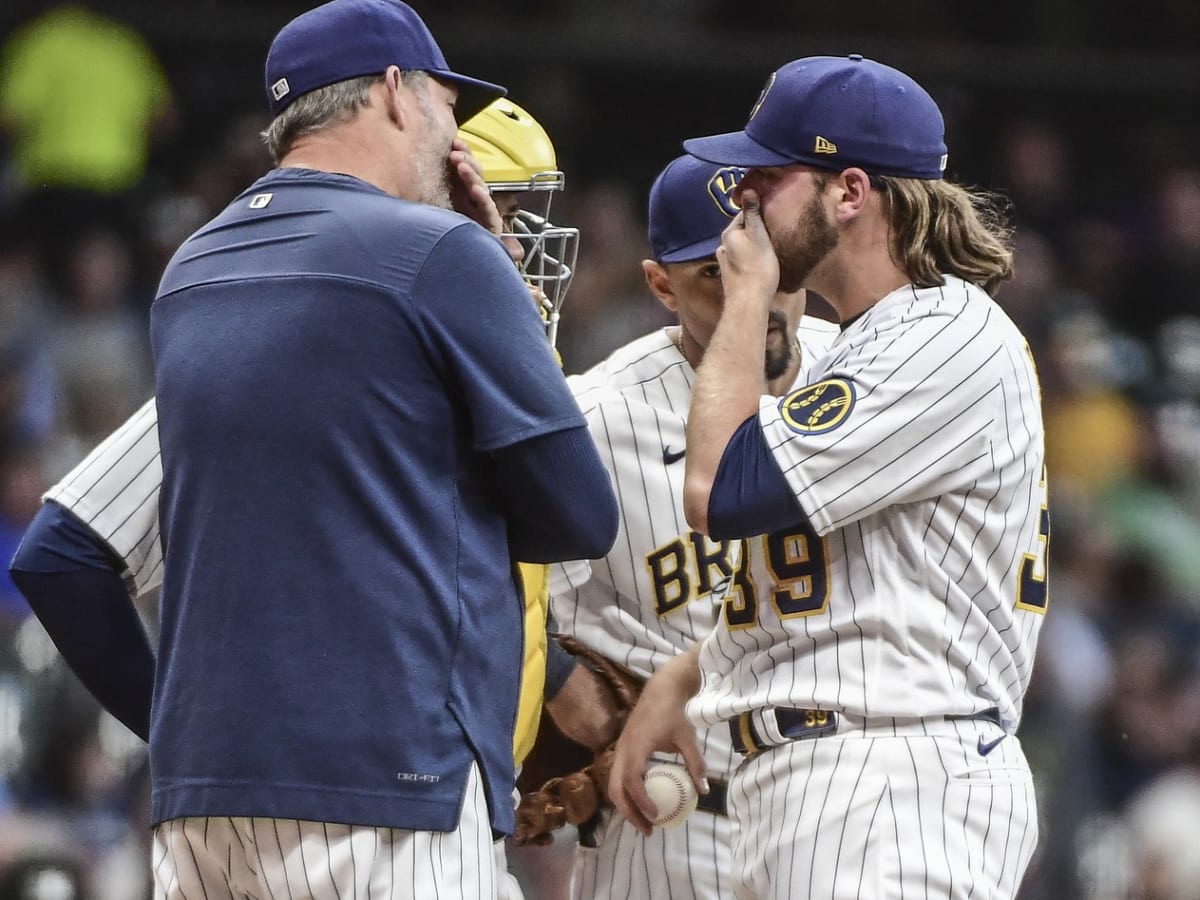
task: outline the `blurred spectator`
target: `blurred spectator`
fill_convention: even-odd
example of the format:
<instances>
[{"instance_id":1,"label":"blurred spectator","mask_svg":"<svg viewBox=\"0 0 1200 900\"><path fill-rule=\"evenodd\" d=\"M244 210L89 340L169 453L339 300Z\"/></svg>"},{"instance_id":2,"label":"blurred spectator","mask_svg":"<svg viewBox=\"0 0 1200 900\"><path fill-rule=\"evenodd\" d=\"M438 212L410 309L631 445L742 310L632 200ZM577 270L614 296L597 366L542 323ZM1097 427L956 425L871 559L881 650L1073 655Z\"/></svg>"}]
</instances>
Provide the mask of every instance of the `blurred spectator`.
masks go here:
<instances>
[{"instance_id":1,"label":"blurred spectator","mask_svg":"<svg viewBox=\"0 0 1200 900\"><path fill-rule=\"evenodd\" d=\"M1200 398L1200 297L1200 166L1179 166L1165 173L1160 183L1158 195L1158 221L1161 232L1159 257L1150 261L1152 272L1148 277L1148 289L1162 293L1165 300L1155 338L1155 345L1163 362L1164 374L1174 386L1190 393L1195 398Z\"/></svg>"},{"instance_id":2,"label":"blurred spectator","mask_svg":"<svg viewBox=\"0 0 1200 900\"><path fill-rule=\"evenodd\" d=\"M147 752L144 744L102 709L67 668L38 621L31 615L21 626L13 641L9 665L23 672L23 685L16 714L0 724L15 727L20 761L7 775L11 806L6 814L0 811L0 844L12 849L7 860L0 846L0 879L6 877L6 865L25 871L29 862L50 855L76 872L80 900L141 900L149 897Z\"/></svg>"},{"instance_id":3,"label":"blurred spectator","mask_svg":"<svg viewBox=\"0 0 1200 900\"><path fill-rule=\"evenodd\" d=\"M85 233L72 248L66 267L63 315L58 319L50 339L62 404L59 439L49 463L50 477L56 478L111 432L151 395L153 388L145 313L149 303L137 299L132 277L132 252L127 242L115 232L105 230Z\"/></svg>"},{"instance_id":4,"label":"blurred spectator","mask_svg":"<svg viewBox=\"0 0 1200 900\"><path fill-rule=\"evenodd\" d=\"M56 388L53 381L53 367L47 344L53 298L41 275L41 262L35 245L16 221L7 220L0 227L0 432L6 440L46 440L54 424Z\"/></svg>"},{"instance_id":5,"label":"blurred spectator","mask_svg":"<svg viewBox=\"0 0 1200 900\"><path fill-rule=\"evenodd\" d=\"M41 505L41 495L48 486L35 445L11 445L0 449L0 559L10 560L15 552L22 535ZM12 583L6 567L0 578L0 642L7 644L15 630L30 614L28 603Z\"/></svg>"},{"instance_id":6,"label":"blurred spectator","mask_svg":"<svg viewBox=\"0 0 1200 900\"><path fill-rule=\"evenodd\" d=\"M1178 165L1161 172L1155 180L1151 224L1139 261L1126 285L1121 304L1113 310L1114 322L1156 347L1174 328L1179 317L1200 317L1200 167L1193 165Z\"/></svg>"},{"instance_id":7,"label":"blurred spectator","mask_svg":"<svg viewBox=\"0 0 1200 900\"><path fill-rule=\"evenodd\" d=\"M999 176L1012 205L1014 222L1020 230L1032 230L1050 242L1057 252L1061 253L1066 245L1069 233L1078 216L1073 194L1073 168L1069 144L1063 131L1044 121L1033 119L1019 119L1010 123L1002 130L1003 138L1000 149Z\"/></svg>"},{"instance_id":8,"label":"blurred spectator","mask_svg":"<svg viewBox=\"0 0 1200 900\"><path fill-rule=\"evenodd\" d=\"M1111 322L1113 318L1110 312L1122 303L1123 290L1130 277L1129 273L1138 252L1138 241L1128 224L1094 216L1078 218L1070 230L1070 240L1061 260L1073 287L1085 293L1093 301L1095 310Z\"/></svg>"},{"instance_id":9,"label":"blurred spectator","mask_svg":"<svg viewBox=\"0 0 1200 900\"><path fill-rule=\"evenodd\" d=\"M46 241L69 240L75 227L101 222L130 224L130 212L123 203L144 175L152 137L169 126L174 117L170 86L154 54L139 33L89 9L87 2L77 1L58 4L11 35L0 52L0 123L11 135L16 174L29 195L24 206L32 225L41 224Z\"/></svg>"},{"instance_id":10,"label":"blurred spectator","mask_svg":"<svg viewBox=\"0 0 1200 900\"><path fill-rule=\"evenodd\" d=\"M1103 518L1125 547L1147 561L1170 589L1185 599L1194 616L1200 611L1200 520L1200 512L1188 503L1188 496L1179 490L1180 485L1172 479L1156 477L1153 472L1142 470L1111 486L1102 497ZM1146 438L1156 447L1161 446L1156 431L1151 428L1146 430Z\"/></svg>"},{"instance_id":11,"label":"blurred spectator","mask_svg":"<svg viewBox=\"0 0 1200 900\"><path fill-rule=\"evenodd\" d=\"M1130 569L1125 587L1146 592L1129 608L1113 610L1114 685L1091 738L1099 752L1100 777L1097 785L1102 791L1097 808L1118 812L1130 798L1159 776L1185 762L1200 738L1200 707L1197 702L1195 627L1182 616L1155 607L1159 600L1153 596L1160 587L1144 565Z\"/></svg>"},{"instance_id":12,"label":"blurred spectator","mask_svg":"<svg viewBox=\"0 0 1200 900\"><path fill-rule=\"evenodd\" d=\"M134 31L89 9L86 3L77 1L59 4L14 33L4 45L0 77L0 118L13 135L16 168L27 187L72 188L108 194L132 189L144 175L153 130L172 115L171 92L161 66L145 41Z\"/></svg>"},{"instance_id":13,"label":"blurred spectator","mask_svg":"<svg viewBox=\"0 0 1200 900\"><path fill-rule=\"evenodd\" d=\"M0 900L84 900L85 896L78 864L69 855L39 854L24 857L0 875Z\"/></svg>"},{"instance_id":14,"label":"blurred spectator","mask_svg":"<svg viewBox=\"0 0 1200 900\"><path fill-rule=\"evenodd\" d=\"M1136 407L1119 389L1134 376L1119 351L1123 345L1094 311L1079 311L1060 317L1050 328L1048 342L1040 359L1045 380L1043 398L1046 434L1046 465L1054 477L1052 490L1059 496L1070 495L1084 502L1095 498L1105 487L1130 475L1139 463L1139 443L1145 424Z\"/></svg>"},{"instance_id":15,"label":"blurred spectator","mask_svg":"<svg viewBox=\"0 0 1200 900\"><path fill-rule=\"evenodd\" d=\"M1131 843L1134 866L1133 887L1140 900L1200 900L1200 766L1193 765L1170 771L1146 786L1133 798L1125 815Z\"/></svg>"}]
</instances>

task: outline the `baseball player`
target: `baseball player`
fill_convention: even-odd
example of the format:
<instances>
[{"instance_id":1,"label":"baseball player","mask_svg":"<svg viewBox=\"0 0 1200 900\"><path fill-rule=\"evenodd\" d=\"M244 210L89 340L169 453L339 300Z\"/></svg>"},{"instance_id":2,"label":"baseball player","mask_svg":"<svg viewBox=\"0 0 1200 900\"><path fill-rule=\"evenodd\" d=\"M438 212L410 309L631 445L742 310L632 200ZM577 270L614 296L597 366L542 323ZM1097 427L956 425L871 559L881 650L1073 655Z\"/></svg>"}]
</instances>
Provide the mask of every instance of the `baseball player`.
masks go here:
<instances>
[{"instance_id":1,"label":"baseball player","mask_svg":"<svg viewBox=\"0 0 1200 900\"><path fill-rule=\"evenodd\" d=\"M555 150L545 130L527 111L503 97L463 125L459 133L481 168L503 219L502 236L532 292L544 322L549 343L554 348L560 314L577 258L579 230L552 224L548 218L554 194L565 187L565 176L557 167ZM620 722L611 697L588 667L581 665L556 642L548 640L548 574L546 566L523 563L518 566L525 603L525 655L514 740L514 762L519 768L533 747L544 706L559 729L581 745L593 748L607 747L615 737ZM495 843L500 900L520 900L522 893L517 879L509 873L504 840Z\"/></svg>"},{"instance_id":2,"label":"baseball player","mask_svg":"<svg viewBox=\"0 0 1200 900\"><path fill-rule=\"evenodd\" d=\"M462 118L483 107L500 89L450 71L427 28L410 8L393 0L337 0L292 20L274 41L267 67L280 167L232 204L221 223L190 240L166 272L154 331L160 373L159 428L164 448L163 541L181 560L164 570L164 621L152 725L156 879L165 897L225 890L237 896L361 896L385 887L399 896L495 896L491 833L511 828L512 726L515 718L519 604L506 564L510 547L546 561L563 555L568 544L603 546L611 489L548 348L520 374L491 372L481 343L498 324L517 342L536 324L521 278L496 263L504 254L461 218L431 207L451 200L498 228L499 218L460 143L452 146L455 88ZM415 282L408 302L380 307L378 294L344 306L338 324L305 360L311 370L254 382L297 414L285 422L273 400L231 452L204 452L210 434L190 427L218 407L243 404L232 381L248 386L243 365L222 367L231 377L205 400L191 396L194 366L238 344L253 359L276 351L253 337L262 329L295 340L312 322L298 313L325 276L334 292L371 295L370 280ZM240 318L277 314L218 341L189 316L219 312L215 297L239 290L229 279L245 265L292 266L300 257L236 235L271 223L316 252L298 271L330 272L277 297L265 281ZM424 307L429 314L468 317L431 326L437 348L385 354L408 373L371 383L350 402L336 401L346 378L374 357L373 342L406 333L401 321L440 288L443 270L447 302ZM262 428L299 429L315 415L325 424L299 452L313 469L303 491L277 490L263 474L189 500L189 495L261 465ZM576 473L592 521L584 523L567 510L527 506L545 472L530 441ZM467 415L406 433L396 447L346 425L357 407L382 402L378 424L401 411L418 423L461 405ZM309 497L320 515L278 515L254 543L266 549L262 570L249 567L250 542L236 539L242 521L263 520L264 504L287 504ZM335 360L347 321L385 310L380 333L358 330L360 354ZM454 471L453 490L430 492L431 481L396 494L382 488L416 467L438 479L448 464ZM488 319L470 316L470 298L449 296L464 274L487 285ZM327 206L347 213L353 235L300 221ZM288 570L266 575L282 544L307 531L306 553L289 555ZM329 104L292 102L327 88L333 105L353 104L331 124L296 117L328 115ZM366 508L379 514L368 529L340 531L331 515L350 519ZM512 510L505 529L490 525L521 482L526 510ZM241 735L216 746L222 721L253 711ZM302 409L282 396L312 378L321 388ZM401 526L405 509L424 506L419 534ZM319 471L348 454L362 462L323 479ZM327 647L321 666L295 669L312 647ZM447 625L454 634L455 658L435 658L434 648L446 644ZM338 279L364 253L361 281ZM409 240L427 241L441 237L405 262ZM320 583L335 571L347 579L341 592ZM444 267L437 256L470 259L471 267ZM439 400L440 385L450 381L465 392ZM66 543L83 538L79 528L50 534ZM192 663L232 653L226 663L199 669ZM412 554L404 535L433 542ZM369 219L412 218L410 229ZM289 714L300 700L310 705L302 721ZM213 530L214 505L230 529ZM506 381L537 379L511 394ZM460 536L443 541L437 534L446 524ZM411 710L403 723L391 715L400 705ZM222 256L221 277L204 274ZM276 732L271 749L261 742L266 729ZM449 152L450 183L439 182ZM431 379L414 371L432 363ZM505 483L487 486L493 470Z\"/></svg>"},{"instance_id":3,"label":"baseball player","mask_svg":"<svg viewBox=\"0 0 1200 900\"><path fill-rule=\"evenodd\" d=\"M668 664L647 687L619 743L610 784L613 799L630 820L648 832L650 806L639 776L652 749L679 749L700 786L706 769L692 728L726 728L743 761L729 783L734 891L737 898L1014 897L1038 837L1033 782L1016 733L1047 601L1046 546L1049 535L1039 388L1026 341L989 294L1013 271L1007 232L989 199L943 180L946 152L941 111L916 81L888 66L853 56L798 59L772 74L743 132L684 142L689 152L717 163L750 167L736 192L743 210L724 233L720 257L727 301L695 384L687 431L685 506L689 523L715 540L767 534L749 542L751 561L745 580L731 579L722 595L718 626L704 643ZM771 397L753 368L775 290L802 287L820 292L840 315L841 334L801 388Z\"/></svg>"},{"instance_id":4,"label":"baseball player","mask_svg":"<svg viewBox=\"0 0 1200 900\"><path fill-rule=\"evenodd\" d=\"M101 620L119 634L137 620L124 596L150 598L162 582L163 560L158 519L158 501L162 475L153 398L46 493L40 526L53 531L74 520L84 525L90 571L86 575L88 600L105 604ZM579 231L549 222L552 194L566 186L548 136L531 114L507 98L499 98L460 127L459 135L481 167L504 220L500 236L509 247L539 303L550 341L569 285L578 244ZM598 703L588 670L545 638L548 597L545 565L519 564L525 603L525 659L514 739L514 761L519 765L532 746L543 702L543 685L560 727L585 744L598 746L610 742L614 734L604 722L593 719ZM30 598L70 664L84 675L94 666L112 669L108 640L92 633L79 634L69 626L77 617L76 600L61 582L72 578L59 574ZM124 659L124 674L134 691L106 689L104 681L84 678L103 693L97 699L143 739L148 738L150 692L136 693L153 671L153 650L145 639ZM497 845L502 898L518 900L521 892L513 879L504 879L503 841ZM574 715L576 709L588 710L587 717Z\"/></svg>"},{"instance_id":5,"label":"baseball player","mask_svg":"<svg viewBox=\"0 0 1200 900\"><path fill-rule=\"evenodd\" d=\"M679 318L679 324L633 341L584 374L568 378L617 490L621 513L618 540L604 559L552 567L552 608L563 630L645 678L713 629L719 609L713 593L724 580L744 578L739 541L711 540L686 526L682 499L687 411L696 375L724 303L716 253L721 233L737 211L731 196L744 170L683 156L668 164L651 187L648 213L651 254L642 264L649 290ZM713 786L697 812L678 828L643 835L621 816L605 815L597 826L582 829L572 880L573 898L722 898L730 896L729 823L725 811L724 783L737 765L726 728L705 729L699 737ZM769 332L756 351L756 367L770 392L782 395L793 386L803 366L821 357L838 330L830 323L804 316L805 291L779 292L771 299Z\"/></svg>"}]
</instances>

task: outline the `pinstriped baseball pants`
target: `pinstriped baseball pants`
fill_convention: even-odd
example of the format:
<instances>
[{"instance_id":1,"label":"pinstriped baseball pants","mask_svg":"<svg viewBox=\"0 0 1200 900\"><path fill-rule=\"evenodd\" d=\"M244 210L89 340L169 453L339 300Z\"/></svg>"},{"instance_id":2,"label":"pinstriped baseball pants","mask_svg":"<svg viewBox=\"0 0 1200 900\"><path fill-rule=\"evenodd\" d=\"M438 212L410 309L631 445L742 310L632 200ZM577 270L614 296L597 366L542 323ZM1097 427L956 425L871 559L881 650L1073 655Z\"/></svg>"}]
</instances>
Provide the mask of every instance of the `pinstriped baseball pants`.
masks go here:
<instances>
[{"instance_id":1,"label":"pinstriped baseball pants","mask_svg":"<svg viewBox=\"0 0 1200 900\"><path fill-rule=\"evenodd\" d=\"M730 824L727 818L702 811L695 812L675 828L655 828L650 837L644 837L620 815L609 810L598 833L598 847L577 846L571 885L571 900L719 900L726 900L731 895Z\"/></svg>"},{"instance_id":2,"label":"pinstriped baseball pants","mask_svg":"<svg viewBox=\"0 0 1200 900\"><path fill-rule=\"evenodd\" d=\"M471 767L459 829L448 833L344 825L270 818L226 817L181 818L162 823L154 829L152 856L155 900L297 900L355 900L360 897L387 900L424 900L428 897L496 900L497 894L496 862L485 796L476 766Z\"/></svg>"},{"instance_id":3,"label":"pinstriped baseball pants","mask_svg":"<svg viewBox=\"0 0 1200 900\"><path fill-rule=\"evenodd\" d=\"M1015 896L1039 837L1033 781L1018 739L1009 736L989 747L1002 733L995 724L971 721L939 724L934 733L831 735L784 744L746 760L730 781L729 812L733 828L734 896L740 900L851 900L908 900L914 898L1009 900Z\"/></svg>"}]
</instances>

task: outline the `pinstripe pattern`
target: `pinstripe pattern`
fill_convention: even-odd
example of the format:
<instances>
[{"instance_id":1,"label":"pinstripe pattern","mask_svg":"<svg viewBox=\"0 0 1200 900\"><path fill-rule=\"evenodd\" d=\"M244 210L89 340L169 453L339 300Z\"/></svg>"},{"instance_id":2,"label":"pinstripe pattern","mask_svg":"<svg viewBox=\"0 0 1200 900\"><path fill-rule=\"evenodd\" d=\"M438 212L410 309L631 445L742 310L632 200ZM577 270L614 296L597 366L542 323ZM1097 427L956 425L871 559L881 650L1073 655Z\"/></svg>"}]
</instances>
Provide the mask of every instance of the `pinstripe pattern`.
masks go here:
<instances>
[{"instance_id":1,"label":"pinstripe pattern","mask_svg":"<svg viewBox=\"0 0 1200 900\"><path fill-rule=\"evenodd\" d=\"M703 669L714 674L690 709L699 722L711 724L763 706L823 707L871 717L967 714L997 706L1011 729L1018 723L1043 616L1016 606L1024 554L1037 555L1044 497L1042 421L1036 376L1021 335L995 303L978 289L952 278L942 288L898 291L876 304L843 334L812 379L843 378L855 384L855 405L839 427L820 434L798 433L786 423L774 398L762 398L759 418L777 460L822 539L810 533L811 549L827 561L828 589L823 608L788 616L763 596L751 627L719 628L704 649ZM765 541L750 541L751 582L771 584Z\"/></svg>"},{"instance_id":2,"label":"pinstripe pattern","mask_svg":"<svg viewBox=\"0 0 1200 900\"><path fill-rule=\"evenodd\" d=\"M936 721L875 736L828 736L785 745L750 759L731 782L730 809L734 834L733 857L737 864L733 896L747 900L789 900L800 895L815 900L888 897L942 900L1014 897L1036 844L1037 830L1033 783L1017 738L1006 738L986 758L977 754L977 742L1003 733L992 723Z\"/></svg>"},{"instance_id":3,"label":"pinstripe pattern","mask_svg":"<svg viewBox=\"0 0 1200 900\"><path fill-rule=\"evenodd\" d=\"M599 831L598 847L579 846L571 886L571 900L616 900L622 898L694 897L729 898L732 893L730 846L730 821L726 818L699 812L674 829L655 829L649 838L644 838L623 817L610 814Z\"/></svg>"},{"instance_id":4,"label":"pinstripe pattern","mask_svg":"<svg viewBox=\"0 0 1200 900\"><path fill-rule=\"evenodd\" d=\"M125 577L132 594L140 595L161 584L163 554L159 535L158 500L162 476L155 401L151 399L44 495L44 499L54 500L72 512L110 546L127 563Z\"/></svg>"},{"instance_id":5,"label":"pinstripe pattern","mask_svg":"<svg viewBox=\"0 0 1200 900\"><path fill-rule=\"evenodd\" d=\"M1046 499L1040 391L1024 339L996 304L978 289L948 277L941 288L897 290L846 328L810 381L842 380L853 386L853 400L835 427L807 429L804 404L763 397L759 416L768 444L811 523L748 543L747 578L729 584L725 614L702 650L703 687L688 707L693 720L708 725L766 707L824 708L842 715L837 733L781 745L749 759L730 780L730 808L734 831L736 898L1007 898L1015 895L1038 838L1034 789L1020 743L1011 735L984 754L979 745L1017 730L1045 609L1017 602L1044 545L1042 509ZM998 708L1004 725L944 718Z\"/></svg>"},{"instance_id":6,"label":"pinstripe pattern","mask_svg":"<svg viewBox=\"0 0 1200 900\"><path fill-rule=\"evenodd\" d=\"M568 379L615 486L621 510L619 532L613 548L604 559L553 566L551 573L552 608L562 629L646 677L713 629L719 607L712 600L713 590L739 567L743 556L740 544L715 543L689 530L682 511L683 460L667 461L663 452L684 450L686 423L695 373L663 330L631 342L585 374ZM699 811L676 829L659 829L647 840L621 820L608 823L596 848L579 847L572 889L574 898L728 898L728 820ZM731 747L727 728L704 729L698 736L712 777L727 778L739 761ZM806 364L821 357L838 331L831 324L805 317L798 334Z\"/></svg>"},{"instance_id":7,"label":"pinstripe pattern","mask_svg":"<svg viewBox=\"0 0 1200 900\"><path fill-rule=\"evenodd\" d=\"M189 818L168 820L154 830L152 856L156 900L359 900L469 900L497 897L496 858L491 835L487 805L477 767L472 765L459 830L442 833L266 818ZM506 893L500 900L520 900L519 894Z\"/></svg>"}]
</instances>

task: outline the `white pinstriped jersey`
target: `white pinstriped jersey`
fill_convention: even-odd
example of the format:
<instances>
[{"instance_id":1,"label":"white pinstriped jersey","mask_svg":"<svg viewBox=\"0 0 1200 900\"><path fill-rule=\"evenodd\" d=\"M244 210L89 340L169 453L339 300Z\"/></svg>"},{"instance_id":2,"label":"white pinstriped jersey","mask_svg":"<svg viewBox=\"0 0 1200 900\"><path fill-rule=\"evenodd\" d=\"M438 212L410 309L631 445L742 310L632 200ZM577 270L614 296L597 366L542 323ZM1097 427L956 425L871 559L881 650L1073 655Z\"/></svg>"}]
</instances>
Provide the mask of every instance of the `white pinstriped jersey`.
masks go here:
<instances>
[{"instance_id":1,"label":"white pinstriped jersey","mask_svg":"<svg viewBox=\"0 0 1200 900\"><path fill-rule=\"evenodd\" d=\"M618 537L606 558L551 567L552 608L562 630L645 677L713 630L718 608L711 591L730 577L742 558L738 543L712 541L687 527L682 500L686 422L695 373L663 329L627 344L588 372L568 378L615 486L621 511ZM798 331L803 365L820 358L838 331L836 325L805 316ZM726 728L699 735L712 776L724 778L737 766Z\"/></svg>"},{"instance_id":2,"label":"white pinstriped jersey","mask_svg":"<svg viewBox=\"0 0 1200 900\"><path fill-rule=\"evenodd\" d=\"M703 688L688 706L694 721L710 725L751 709L775 706L839 710L867 718L970 714L997 707L1009 732L1018 723L1046 604L1045 557L1048 530L1039 385L1026 341L1004 312L981 289L949 277L940 288L917 290L907 286L883 298L845 330L811 376L812 384L781 399L762 397L758 418L774 455L812 526L751 542L749 577L732 581L724 600L722 622L702 649Z\"/></svg>"},{"instance_id":3,"label":"white pinstriped jersey","mask_svg":"<svg viewBox=\"0 0 1200 900\"><path fill-rule=\"evenodd\" d=\"M119 428L99 445L44 495L44 499L53 500L69 510L108 544L126 563L125 581L132 595L139 596L160 585L163 577L163 555L159 532L158 499L162 481L162 471L155 400L151 398Z\"/></svg>"}]
</instances>

